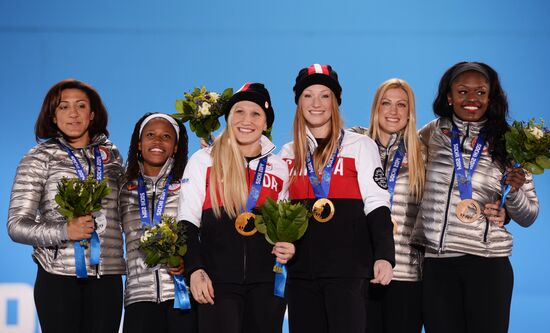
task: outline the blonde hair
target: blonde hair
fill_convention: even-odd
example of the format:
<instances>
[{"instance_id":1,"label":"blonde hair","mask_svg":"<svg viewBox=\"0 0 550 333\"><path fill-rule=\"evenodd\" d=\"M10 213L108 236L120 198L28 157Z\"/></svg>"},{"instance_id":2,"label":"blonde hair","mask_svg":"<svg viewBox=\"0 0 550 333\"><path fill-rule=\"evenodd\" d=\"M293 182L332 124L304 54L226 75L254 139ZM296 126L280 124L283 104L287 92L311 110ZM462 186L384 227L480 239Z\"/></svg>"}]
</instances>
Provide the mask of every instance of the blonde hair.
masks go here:
<instances>
[{"instance_id":1,"label":"blonde hair","mask_svg":"<svg viewBox=\"0 0 550 333\"><path fill-rule=\"evenodd\" d=\"M217 218L221 218L221 212L220 205L223 205L225 211L230 218L234 218L242 212L246 207L246 202L248 198L248 187L243 160L243 156L237 143L232 127L230 126L235 106L230 109L227 121L227 125L220 136L214 140L211 152L212 162L209 179L210 188L209 189L211 203L214 214ZM218 192L222 203L218 203Z\"/></svg>"},{"instance_id":2,"label":"blonde hair","mask_svg":"<svg viewBox=\"0 0 550 333\"><path fill-rule=\"evenodd\" d=\"M409 165L409 191L416 200L420 201L423 193L425 180L425 166L422 154L422 145L417 134L416 125L415 99L413 91L407 82L401 79L393 78L382 83L377 90L372 104L368 134L373 140L379 140L381 131L378 116L379 110L383 96L389 89L400 88L407 94L408 100L408 121L404 131L403 137Z\"/></svg>"},{"instance_id":3,"label":"blonde hair","mask_svg":"<svg viewBox=\"0 0 550 333\"><path fill-rule=\"evenodd\" d=\"M318 174L322 172L322 170L326 165L333 153L337 148L340 131L343 127L343 121L340 114L337 99L331 90L332 100L332 109L330 122L331 124L329 136L325 141L316 148L313 154L314 167ZM293 128L294 134L294 164L291 171L291 183L295 178L295 176L299 175L305 167L306 156L308 152L307 136L306 131L306 121L303 115L300 99L299 98L294 120Z\"/></svg>"}]
</instances>

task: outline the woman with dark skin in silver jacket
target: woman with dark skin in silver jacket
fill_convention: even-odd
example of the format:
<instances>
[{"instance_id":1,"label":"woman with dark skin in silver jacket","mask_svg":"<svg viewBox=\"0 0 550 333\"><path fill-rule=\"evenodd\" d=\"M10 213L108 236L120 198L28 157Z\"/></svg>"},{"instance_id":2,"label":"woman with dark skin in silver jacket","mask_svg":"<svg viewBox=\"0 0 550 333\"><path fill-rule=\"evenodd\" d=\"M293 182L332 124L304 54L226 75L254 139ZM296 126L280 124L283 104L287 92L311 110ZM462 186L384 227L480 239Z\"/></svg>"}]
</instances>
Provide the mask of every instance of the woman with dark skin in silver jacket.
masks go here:
<instances>
[{"instance_id":1,"label":"woman with dark skin in silver jacket","mask_svg":"<svg viewBox=\"0 0 550 333\"><path fill-rule=\"evenodd\" d=\"M497 73L486 64L475 62L461 62L448 69L440 81L438 94L433 105L435 114L439 117L425 126L420 132L421 139L427 148L426 181L423 198L411 242L425 249L425 256L423 276L423 307L426 332L507 332L508 327L513 284L513 272L509 259L512 249L512 236L503 223L505 214L522 226L527 227L534 222L538 214L539 206L533 183L532 175L521 169L512 169L513 162L508 159L505 148L504 133L510 128L507 123L508 107L505 93L501 87ZM499 209L503 175L507 175L505 183L512 187L511 193L507 195L504 209Z\"/></svg>"},{"instance_id":2,"label":"woman with dark skin in silver jacket","mask_svg":"<svg viewBox=\"0 0 550 333\"><path fill-rule=\"evenodd\" d=\"M117 207L118 186L117 181L123 170L119 150L108 140L107 121L107 112L96 90L81 81L70 79L55 84L47 93L35 126L35 133L38 144L27 153L18 167L12 190L8 218L8 233L14 241L34 246L33 258L39 268L34 289L34 297L42 332L116 332L119 327L122 309L122 275L125 271L121 230ZM93 174L96 180L106 179L112 191L102 202L103 207L100 212L72 219L68 221L59 213L55 198L58 184L63 177L76 178L78 174L80 178ZM82 255L75 255L75 250L79 250L80 240L92 239ZM98 257L89 253L96 240L101 252Z\"/></svg>"},{"instance_id":3,"label":"woman with dark skin in silver jacket","mask_svg":"<svg viewBox=\"0 0 550 333\"><path fill-rule=\"evenodd\" d=\"M175 217L177 213L181 177L187 163L188 139L184 125L170 116L162 113L148 113L139 119L135 126L130 145L126 172L121 184L119 200L119 209L125 237L128 268L124 300L125 305L124 332L135 333L156 331L161 332L197 332L195 308L187 309L174 308L175 288L174 276L183 274L183 259L179 267L171 268L163 266L149 267L145 264L145 254L140 249L140 239L146 227L156 222L163 214ZM145 202L138 200L141 194L148 198ZM148 214L139 214L144 211Z\"/></svg>"}]
</instances>

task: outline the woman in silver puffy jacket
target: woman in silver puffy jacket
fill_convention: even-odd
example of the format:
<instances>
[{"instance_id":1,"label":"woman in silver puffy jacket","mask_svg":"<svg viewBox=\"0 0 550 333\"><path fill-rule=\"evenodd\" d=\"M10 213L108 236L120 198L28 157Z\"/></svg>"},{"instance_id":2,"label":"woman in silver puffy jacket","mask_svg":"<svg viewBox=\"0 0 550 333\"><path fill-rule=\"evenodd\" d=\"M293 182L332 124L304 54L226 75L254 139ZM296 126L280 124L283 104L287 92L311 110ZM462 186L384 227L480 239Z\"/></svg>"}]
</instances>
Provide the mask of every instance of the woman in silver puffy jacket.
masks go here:
<instances>
[{"instance_id":1,"label":"woman in silver puffy jacket","mask_svg":"<svg viewBox=\"0 0 550 333\"><path fill-rule=\"evenodd\" d=\"M140 242L145 226L155 222L153 216L165 214L175 217L177 212L181 176L187 163L188 147L188 139L184 125L170 116L162 113L148 113L139 119L135 126L132 136L127 161L127 169L122 181L119 199L119 208L125 237L128 268L124 301L125 305L124 332L132 333L147 332L196 332L196 313L194 309L188 310L174 309L174 284L173 275L181 275L183 271L183 263L177 268L158 266L150 268L144 263L145 255L139 248ZM140 193L146 196L146 200L140 202L139 197ZM140 214L141 210L148 213ZM147 218L141 217L147 214Z\"/></svg>"},{"instance_id":2,"label":"woman in silver puffy jacket","mask_svg":"<svg viewBox=\"0 0 550 333\"><path fill-rule=\"evenodd\" d=\"M506 96L501 87L497 73L486 64L475 62L461 62L448 69L440 81L438 94L433 105L435 114L439 117L425 126L420 132L421 140L427 147L426 181L423 198L411 242L426 249L423 276L423 307L426 332L507 332L508 327L513 284L513 271L509 260L512 250L512 236L504 225L505 214L522 226L527 227L534 222L538 214L539 206L533 183L532 175L519 168L514 170L505 150L504 133L510 128L507 122L508 108ZM505 209L499 209L502 186L501 181L506 174L505 184L511 185L512 189L505 202Z\"/></svg>"},{"instance_id":3,"label":"woman in silver puffy jacket","mask_svg":"<svg viewBox=\"0 0 550 333\"><path fill-rule=\"evenodd\" d=\"M107 121L107 112L99 95L92 87L80 81L70 79L56 83L47 93L35 126L35 136L39 143L26 154L18 166L11 194L8 218L8 232L13 241L33 246L33 259L37 263L38 269L34 290L35 301L42 332L116 332L119 327L122 309L122 275L125 271L121 228L117 208L118 180L123 170L119 150L108 140ZM58 211L58 206L54 199L57 192L57 187L62 177L75 178L79 174L81 178L91 174L97 179L107 179L111 192L102 202L103 207L100 212L67 221ZM100 255L91 262L90 245L86 247L82 260L75 260L75 249L81 240L97 236L99 240Z\"/></svg>"},{"instance_id":4,"label":"woman in silver puffy jacket","mask_svg":"<svg viewBox=\"0 0 550 333\"><path fill-rule=\"evenodd\" d=\"M401 79L394 78L383 82L376 91L371 110L369 128L355 127L352 131L365 134L372 138L377 144L383 169L388 180L388 189L390 193L391 213L394 229L395 255L396 263L393 269L393 277L390 285L384 285L371 283L367 293L367 332L404 333L409 332L414 333L421 332L422 322L421 301L422 297L421 280L421 252L409 245L410 238L416 219L419 203L421 199L425 180L425 170L421 143L417 135L414 93L408 83Z\"/></svg>"}]
</instances>

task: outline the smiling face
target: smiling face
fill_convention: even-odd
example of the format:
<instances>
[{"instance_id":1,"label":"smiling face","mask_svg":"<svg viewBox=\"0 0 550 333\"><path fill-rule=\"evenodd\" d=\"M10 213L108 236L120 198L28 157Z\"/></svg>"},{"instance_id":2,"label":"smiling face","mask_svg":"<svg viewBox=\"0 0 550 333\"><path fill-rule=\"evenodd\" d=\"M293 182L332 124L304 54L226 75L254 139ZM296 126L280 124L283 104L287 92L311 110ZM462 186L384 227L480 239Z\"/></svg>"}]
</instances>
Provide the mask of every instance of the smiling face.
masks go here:
<instances>
[{"instance_id":1,"label":"smiling face","mask_svg":"<svg viewBox=\"0 0 550 333\"><path fill-rule=\"evenodd\" d=\"M267 130L267 122L266 115L262 108L257 104L247 100L238 102L232 107L231 116L231 121L230 125L240 149L244 156L253 157L261 152L260 139L263 132Z\"/></svg>"},{"instance_id":2,"label":"smiling face","mask_svg":"<svg viewBox=\"0 0 550 333\"><path fill-rule=\"evenodd\" d=\"M79 89L70 88L62 91L59 104L55 110L53 121L68 141L71 146L75 148L80 148L84 147L89 143L90 139L88 131L89 126L94 117L94 113L91 109L90 105L90 101L86 93Z\"/></svg>"},{"instance_id":3,"label":"smiling face","mask_svg":"<svg viewBox=\"0 0 550 333\"><path fill-rule=\"evenodd\" d=\"M409 100L406 92L400 88L389 88L384 94L381 100L378 110L378 120L381 138L387 137L388 139L394 133L401 131L407 126L409 115Z\"/></svg>"},{"instance_id":4,"label":"smiling face","mask_svg":"<svg viewBox=\"0 0 550 333\"><path fill-rule=\"evenodd\" d=\"M306 88L299 97L298 104L306 122L307 126L316 138L325 138L329 135L331 127L331 120L334 102L333 99L335 98L331 90L327 86L316 84Z\"/></svg>"},{"instance_id":5,"label":"smiling face","mask_svg":"<svg viewBox=\"0 0 550 333\"><path fill-rule=\"evenodd\" d=\"M489 91L490 87L487 78L477 71L468 71L461 74L452 82L450 91L447 96L448 102L452 104L454 114L463 121L477 121L482 120L487 110L489 103Z\"/></svg>"},{"instance_id":6,"label":"smiling face","mask_svg":"<svg viewBox=\"0 0 550 333\"><path fill-rule=\"evenodd\" d=\"M177 148L177 137L176 132L172 125L167 120L160 118L154 118L147 123L143 129L141 135L138 145L138 149L142 154L144 171L147 176L156 176L160 171L169 157L173 156Z\"/></svg>"}]
</instances>

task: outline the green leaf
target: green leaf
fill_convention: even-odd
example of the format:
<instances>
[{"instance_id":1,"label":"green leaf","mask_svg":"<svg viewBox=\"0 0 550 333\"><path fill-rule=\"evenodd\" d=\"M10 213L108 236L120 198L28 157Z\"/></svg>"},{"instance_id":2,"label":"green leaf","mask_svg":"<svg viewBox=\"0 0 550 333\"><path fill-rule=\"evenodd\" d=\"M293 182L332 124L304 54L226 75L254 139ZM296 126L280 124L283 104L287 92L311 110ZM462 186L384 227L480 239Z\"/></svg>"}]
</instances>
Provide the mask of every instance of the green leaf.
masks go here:
<instances>
[{"instance_id":1,"label":"green leaf","mask_svg":"<svg viewBox=\"0 0 550 333\"><path fill-rule=\"evenodd\" d=\"M542 174L544 171L544 169L540 166L534 163L528 162L526 162L523 166L524 168L533 174Z\"/></svg>"},{"instance_id":2,"label":"green leaf","mask_svg":"<svg viewBox=\"0 0 550 333\"><path fill-rule=\"evenodd\" d=\"M540 155L536 157L536 164L545 169L549 169L550 167L550 159L546 156L542 155Z\"/></svg>"},{"instance_id":3,"label":"green leaf","mask_svg":"<svg viewBox=\"0 0 550 333\"><path fill-rule=\"evenodd\" d=\"M168 265L173 268L176 267L178 267L180 264L179 257L177 256L171 256L169 257L168 258Z\"/></svg>"},{"instance_id":4,"label":"green leaf","mask_svg":"<svg viewBox=\"0 0 550 333\"><path fill-rule=\"evenodd\" d=\"M293 204L287 201L276 202L268 197L261 208L263 222L258 223L257 228L259 232L264 233L267 241L273 243L280 241L289 242L293 242L302 237L307 229L309 216L308 210L301 203Z\"/></svg>"}]
</instances>

